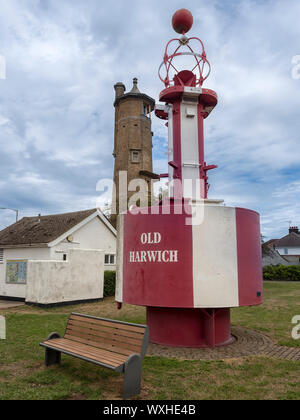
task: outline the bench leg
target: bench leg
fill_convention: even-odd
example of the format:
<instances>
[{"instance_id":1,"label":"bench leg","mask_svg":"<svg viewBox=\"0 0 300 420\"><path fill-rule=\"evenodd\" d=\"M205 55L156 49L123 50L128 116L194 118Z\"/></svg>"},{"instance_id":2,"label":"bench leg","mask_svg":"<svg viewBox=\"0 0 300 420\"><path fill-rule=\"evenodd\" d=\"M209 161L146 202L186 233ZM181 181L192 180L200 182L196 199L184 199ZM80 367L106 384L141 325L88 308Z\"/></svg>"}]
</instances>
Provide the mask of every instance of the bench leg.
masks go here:
<instances>
[{"instance_id":1,"label":"bench leg","mask_svg":"<svg viewBox=\"0 0 300 420\"><path fill-rule=\"evenodd\" d=\"M141 390L141 382L142 362L142 358L138 355L134 354L128 358L125 364L125 371L123 389L123 398L126 399L139 394Z\"/></svg>"},{"instance_id":2,"label":"bench leg","mask_svg":"<svg viewBox=\"0 0 300 420\"><path fill-rule=\"evenodd\" d=\"M45 351L45 364L47 367L56 364L60 364L61 362L61 353L57 351L50 349L46 348Z\"/></svg>"}]
</instances>

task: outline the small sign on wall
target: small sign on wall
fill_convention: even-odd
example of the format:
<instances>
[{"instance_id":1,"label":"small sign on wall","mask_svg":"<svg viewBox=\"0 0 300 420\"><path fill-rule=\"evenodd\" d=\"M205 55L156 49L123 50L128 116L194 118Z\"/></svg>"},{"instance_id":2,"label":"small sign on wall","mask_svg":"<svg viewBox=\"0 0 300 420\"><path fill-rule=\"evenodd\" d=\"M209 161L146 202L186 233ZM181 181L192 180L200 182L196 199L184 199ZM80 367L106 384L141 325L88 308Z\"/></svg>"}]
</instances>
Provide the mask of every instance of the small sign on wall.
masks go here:
<instances>
[{"instance_id":1,"label":"small sign on wall","mask_svg":"<svg viewBox=\"0 0 300 420\"><path fill-rule=\"evenodd\" d=\"M9 284L26 284L27 276L27 260L19 260L15 261L7 261L6 272L6 283Z\"/></svg>"}]
</instances>

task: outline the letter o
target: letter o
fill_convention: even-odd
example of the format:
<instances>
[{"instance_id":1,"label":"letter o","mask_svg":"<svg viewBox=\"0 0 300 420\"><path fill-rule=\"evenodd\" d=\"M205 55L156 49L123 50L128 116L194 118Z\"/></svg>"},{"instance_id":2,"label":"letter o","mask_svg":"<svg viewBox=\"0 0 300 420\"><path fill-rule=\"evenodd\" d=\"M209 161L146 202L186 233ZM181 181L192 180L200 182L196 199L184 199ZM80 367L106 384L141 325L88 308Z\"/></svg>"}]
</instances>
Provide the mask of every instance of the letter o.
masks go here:
<instances>
[{"instance_id":1,"label":"letter o","mask_svg":"<svg viewBox=\"0 0 300 420\"><path fill-rule=\"evenodd\" d=\"M148 241L148 237L146 233L143 233L141 236L141 242L143 245L147 244Z\"/></svg>"}]
</instances>

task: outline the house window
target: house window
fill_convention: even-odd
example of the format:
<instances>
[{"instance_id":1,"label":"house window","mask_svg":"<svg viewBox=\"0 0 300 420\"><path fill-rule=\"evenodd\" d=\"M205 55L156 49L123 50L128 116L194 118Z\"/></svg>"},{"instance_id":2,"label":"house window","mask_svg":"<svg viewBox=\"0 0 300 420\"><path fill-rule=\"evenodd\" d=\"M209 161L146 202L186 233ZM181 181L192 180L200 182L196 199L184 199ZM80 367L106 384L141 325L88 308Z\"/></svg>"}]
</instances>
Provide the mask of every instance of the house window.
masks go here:
<instances>
[{"instance_id":1,"label":"house window","mask_svg":"<svg viewBox=\"0 0 300 420\"><path fill-rule=\"evenodd\" d=\"M108 255L109 254L105 255L105 265L115 265L115 255L112 254Z\"/></svg>"},{"instance_id":2,"label":"house window","mask_svg":"<svg viewBox=\"0 0 300 420\"><path fill-rule=\"evenodd\" d=\"M2 249L0 249L0 264L3 264L4 252L4 250Z\"/></svg>"},{"instance_id":3,"label":"house window","mask_svg":"<svg viewBox=\"0 0 300 420\"><path fill-rule=\"evenodd\" d=\"M139 163L140 161L140 152L138 151L132 151L132 162L135 163Z\"/></svg>"},{"instance_id":4,"label":"house window","mask_svg":"<svg viewBox=\"0 0 300 420\"><path fill-rule=\"evenodd\" d=\"M63 254L63 261L67 261L67 254Z\"/></svg>"},{"instance_id":5,"label":"house window","mask_svg":"<svg viewBox=\"0 0 300 420\"><path fill-rule=\"evenodd\" d=\"M7 261L6 272L6 283L11 284L26 284L27 278L27 261L23 261L19 260L20 261Z\"/></svg>"},{"instance_id":6,"label":"house window","mask_svg":"<svg viewBox=\"0 0 300 420\"><path fill-rule=\"evenodd\" d=\"M288 249L289 248L285 248L284 251L284 255L288 255L289 254Z\"/></svg>"}]
</instances>

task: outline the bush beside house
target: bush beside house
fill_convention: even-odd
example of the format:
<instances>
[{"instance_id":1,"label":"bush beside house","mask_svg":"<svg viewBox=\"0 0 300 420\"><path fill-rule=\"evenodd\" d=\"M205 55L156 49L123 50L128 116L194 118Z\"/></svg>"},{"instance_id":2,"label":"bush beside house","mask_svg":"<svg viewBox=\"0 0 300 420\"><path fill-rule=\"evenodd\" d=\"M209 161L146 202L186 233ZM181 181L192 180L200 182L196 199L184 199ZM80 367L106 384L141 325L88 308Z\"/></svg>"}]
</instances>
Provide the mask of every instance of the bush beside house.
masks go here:
<instances>
[{"instance_id":1,"label":"bush beside house","mask_svg":"<svg viewBox=\"0 0 300 420\"><path fill-rule=\"evenodd\" d=\"M263 268L263 272L264 280L267 281L300 281L300 266L293 265L289 266L278 265L276 266L268 266Z\"/></svg>"},{"instance_id":2,"label":"bush beside house","mask_svg":"<svg viewBox=\"0 0 300 420\"><path fill-rule=\"evenodd\" d=\"M116 272L114 271L105 271L104 276L104 297L110 297L115 295L116 276Z\"/></svg>"}]
</instances>

